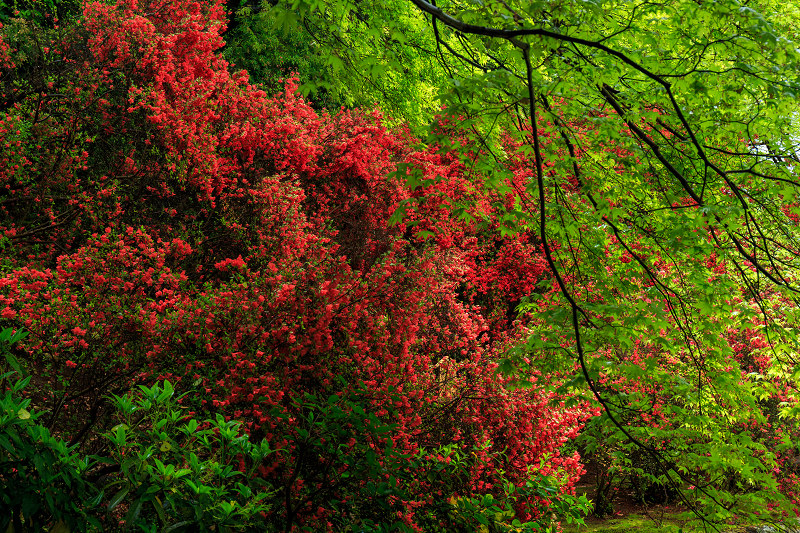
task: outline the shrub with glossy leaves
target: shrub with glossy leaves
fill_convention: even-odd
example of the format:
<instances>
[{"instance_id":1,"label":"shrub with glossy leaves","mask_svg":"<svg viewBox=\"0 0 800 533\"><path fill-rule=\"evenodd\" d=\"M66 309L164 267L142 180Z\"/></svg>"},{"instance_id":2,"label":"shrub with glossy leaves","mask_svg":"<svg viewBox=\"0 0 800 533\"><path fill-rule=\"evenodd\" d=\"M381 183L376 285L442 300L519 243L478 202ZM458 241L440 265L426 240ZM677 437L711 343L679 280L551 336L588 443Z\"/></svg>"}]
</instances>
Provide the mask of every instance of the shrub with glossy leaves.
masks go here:
<instances>
[{"instance_id":1,"label":"shrub with glossy leaves","mask_svg":"<svg viewBox=\"0 0 800 533\"><path fill-rule=\"evenodd\" d=\"M31 409L31 400L22 397L22 390L29 385L32 375L21 379L18 374L19 364L8 347L26 336L19 330L3 329L0 335L0 390L0 475L0 530L17 532L40 531L45 527L53 528L58 525L70 531L85 531L99 526L99 522L88 514L100 501L101 493L82 477L92 464L89 459L78 454L62 440L54 436L40 421L41 413ZM5 371L10 367L18 371Z\"/></svg>"},{"instance_id":2,"label":"shrub with glossy leaves","mask_svg":"<svg viewBox=\"0 0 800 533\"><path fill-rule=\"evenodd\" d=\"M107 498L107 511L123 510L125 528L146 531L266 531L264 517L279 496L272 486L254 474L266 457L273 453L266 441L254 443L242 432L240 423L226 420L222 415L200 422L178 407L171 382L165 381L149 387L140 386L138 393L114 398L114 404L121 421L104 436L109 443L107 457L97 458L102 463L113 465L113 472L99 481Z\"/></svg>"}]
</instances>

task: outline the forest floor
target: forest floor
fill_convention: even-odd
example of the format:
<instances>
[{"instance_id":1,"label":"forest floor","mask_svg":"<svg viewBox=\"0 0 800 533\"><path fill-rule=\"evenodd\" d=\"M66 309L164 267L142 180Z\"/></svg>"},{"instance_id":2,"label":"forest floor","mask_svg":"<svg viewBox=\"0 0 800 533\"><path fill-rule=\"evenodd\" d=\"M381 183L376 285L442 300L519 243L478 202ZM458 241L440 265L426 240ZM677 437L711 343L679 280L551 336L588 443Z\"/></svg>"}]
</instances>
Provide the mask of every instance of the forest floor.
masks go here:
<instances>
[{"instance_id":1,"label":"forest floor","mask_svg":"<svg viewBox=\"0 0 800 533\"><path fill-rule=\"evenodd\" d=\"M660 533L677 532L682 529L683 533L694 533L694 529L686 527L686 521L681 519L682 508L672 505L650 505L646 506L635 502L631 498L619 497L614 500L614 514L601 518L590 516L585 519L585 525L564 525L564 533L623 533L627 532L650 533ZM584 493L591 498L593 486L578 486L578 493Z\"/></svg>"},{"instance_id":2,"label":"forest floor","mask_svg":"<svg viewBox=\"0 0 800 533\"><path fill-rule=\"evenodd\" d=\"M679 505L646 505L636 502L632 496L619 493L613 502L614 511L612 515L601 518L590 516L585 519L585 525L564 524L563 533L626 533L630 532L643 533L698 533L705 532L701 524L686 519L686 508ZM774 526L741 524L726 526L719 529L719 533L800 533L800 529L782 529ZM594 485L578 485L577 490L578 494L585 494L591 499L593 495Z\"/></svg>"}]
</instances>

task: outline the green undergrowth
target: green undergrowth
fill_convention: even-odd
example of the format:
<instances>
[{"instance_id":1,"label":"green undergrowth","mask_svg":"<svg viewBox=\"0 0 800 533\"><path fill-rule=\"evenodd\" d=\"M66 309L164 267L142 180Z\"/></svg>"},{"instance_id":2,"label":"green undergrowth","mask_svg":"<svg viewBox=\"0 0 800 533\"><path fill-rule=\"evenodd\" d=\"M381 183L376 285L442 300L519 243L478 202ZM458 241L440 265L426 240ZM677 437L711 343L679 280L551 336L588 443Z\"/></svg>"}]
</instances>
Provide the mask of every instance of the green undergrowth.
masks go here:
<instances>
[{"instance_id":1,"label":"green undergrowth","mask_svg":"<svg viewBox=\"0 0 800 533\"><path fill-rule=\"evenodd\" d=\"M701 524L686 521L683 514L678 512L666 513L660 513L643 514L633 513L623 517L600 520L587 519L586 524L581 525L573 524L563 526L563 533L626 533L630 532L643 533L702 533L706 531ZM747 525L723 527L719 531L723 533L742 533L749 530Z\"/></svg>"},{"instance_id":2,"label":"green undergrowth","mask_svg":"<svg viewBox=\"0 0 800 533\"><path fill-rule=\"evenodd\" d=\"M621 533L625 532L650 533L676 533L680 531L687 533L701 532L702 528L696 529L684 524L678 517L678 513L656 518L641 514L633 514L622 517L599 521L589 521L584 525L564 525L563 533Z\"/></svg>"}]
</instances>

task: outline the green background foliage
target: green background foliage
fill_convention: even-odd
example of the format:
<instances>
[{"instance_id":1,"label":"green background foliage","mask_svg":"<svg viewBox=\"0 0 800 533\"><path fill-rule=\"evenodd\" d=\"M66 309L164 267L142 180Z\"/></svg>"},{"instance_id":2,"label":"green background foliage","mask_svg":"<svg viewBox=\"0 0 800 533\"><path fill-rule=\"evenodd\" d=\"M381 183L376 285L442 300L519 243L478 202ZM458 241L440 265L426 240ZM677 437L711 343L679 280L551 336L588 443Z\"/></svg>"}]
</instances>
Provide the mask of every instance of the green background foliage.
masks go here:
<instances>
[{"instance_id":1,"label":"green background foliage","mask_svg":"<svg viewBox=\"0 0 800 533\"><path fill-rule=\"evenodd\" d=\"M301 84L300 91L317 106L335 111L343 106L347 108L359 107L369 109L377 105L389 116L417 127L427 124L427 119L439 110L438 90L446 82L446 74L435 60L435 43L417 12L406 2L398 1L367 3L339 2L266 2L260 6L247 4L235 10L235 23L228 34L225 55L236 67L246 69L253 79L274 90L279 89L277 78L297 74Z\"/></svg>"}]
</instances>

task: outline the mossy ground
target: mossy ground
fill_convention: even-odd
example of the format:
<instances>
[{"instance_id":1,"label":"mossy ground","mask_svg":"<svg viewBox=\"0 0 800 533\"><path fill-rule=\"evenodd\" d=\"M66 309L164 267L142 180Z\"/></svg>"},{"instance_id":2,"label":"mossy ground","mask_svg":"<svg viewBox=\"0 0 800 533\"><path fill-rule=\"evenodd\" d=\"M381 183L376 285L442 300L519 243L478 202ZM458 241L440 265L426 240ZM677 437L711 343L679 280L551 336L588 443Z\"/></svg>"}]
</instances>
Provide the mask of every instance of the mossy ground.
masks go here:
<instances>
[{"instance_id":1,"label":"mossy ground","mask_svg":"<svg viewBox=\"0 0 800 533\"><path fill-rule=\"evenodd\" d=\"M703 528L702 524L695 520L687 520L686 515L678 510L662 509L655 511L651 510L646 512L642 510L632 510L626 514L602 519L591 517L586 519L585 525L563 524L563 533L626 533L630 532L643 533L705 533L712 530ZM746 524L740 524L721 527L719 533L748 533L754 530L753 526Z\"/></svg>"},{"instance_id":2,"label":"mossy ground","mask_svg":"<svg viewBox=\"0 0 800 533\"><path fill-rule=\"evenodd\" d=\"M625 516L606 519L587 519L586 525L564 525L564 533L625 533L629 532L646 533L677 533L681 531L685 533L693 533L702 531L702 528L696 529L679 519L679 513L672 513L659 516L649 516L642 514L630 514Z\"/></svg>"},{"instance_id":3,"label":"mossy ground","mask_svg":"<svg viewBox=\"0 0 800 533\"><path fill-rule=\"evenodd\" d=\"M613 503L615 514L604 518L586 517L584 525L568 524L563 524L563 533L626 533L630 532L643 533L705 533L712 530L704 529L702 523L688 515L680 505L653 505L647 506L636 502L632 495L621 493L616 495ZM719 533L746 533L752 530L749 524L733 524L719 528ZM577 493L585 495L591 499L593 495L592 485L584 483L577 487Z\"/></svg>"}]
</instances>

